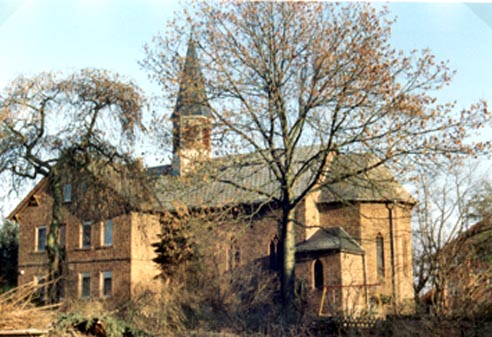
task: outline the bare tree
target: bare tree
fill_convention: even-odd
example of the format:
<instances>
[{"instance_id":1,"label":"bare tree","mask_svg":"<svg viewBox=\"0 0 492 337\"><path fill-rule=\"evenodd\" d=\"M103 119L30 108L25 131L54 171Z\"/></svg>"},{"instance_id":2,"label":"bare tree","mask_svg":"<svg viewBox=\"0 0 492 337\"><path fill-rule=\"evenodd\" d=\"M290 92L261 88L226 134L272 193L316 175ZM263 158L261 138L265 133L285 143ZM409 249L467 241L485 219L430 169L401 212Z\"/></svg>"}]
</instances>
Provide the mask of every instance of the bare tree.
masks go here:
<instances>
[{"instance_id":1,"label":"bare tree","mask_svg":"<svg viewBox=\"0 0 492 337\"><path fill-rule=\"evenodd\" d=\"M58 74L46 73L30 78L18 77L0 95L0 114L2 118L0 126L0 172L7 182L11 182L11 188L15 190L28 179L37 179L41 177L48 179L53 199L52 219L48 232L46 248L49 264L50 280L56 280L61 276L62 264L62 252L59 241L59 231L62 220L63 192L63 176L70 171L72 175L79 175L95 163L101 167L111 165L116 168L133 162L130 155L135 134L139 130L144 130L141 121L141 114L144 101L141 91L133 85L106 71L86 69L64 77ZM49 300L56 301L59 296L59 287L53 286L49 292Z\"/></svg>"},{"instance_id":2,"label":"bare tree","mask_svg":"<svg viewBox=\"0 0 492 337\"><path fill-rule=\"evenodd\" d=\"M434 314L441 315L450 313L460 316L467 314L478 313L477 308L484 303L476 298L476 292L484 291L483 286L488 284L487 278L491 276L491 267L479 261L491 254L483 251L490 243L492 226L490 224L490 206L486 207L484 203L490 196L490 182L484 177L477 174L477 166L470 168L456 168L436 175L422 174L417 184L415 193L420 201L415 216L415 227L413 232L414 248L415 294L423 298L424 302L431 307ZM480 268L480 279L474 279L475 268ZM474 304L463 308L464 303Z\"/></svg>"},{"instance_id":3,"label":"bare tree","mask_svg":"<svg viewBox=\"0 0 492 337\"><path fill-rule=\"evenodd\" d=\"M486 178L482 178L484 179L480 179L480 183L475 186L476 188L468 204L469 207L468 212L468 218L473 221L479 221L490 220L492 217L492 181Z\"/></svg>"},{"instance_id":4,"label":"bare tree","mask_svg":"<svg viewBox=\"0 0 492 337\"><path fill-rule=\"evenodd\" d=\"M207 95L195 95L195 104L210 108L215 122L214 138L218 154L255 151L258 159L267 166L274 185L248 186L232 180L224 180L241 190L254 193L278 204L280 208L281 240L283 244L282 293L287 308L293 301L295 258L294 209L308 194L326 186L361 176L382 165L386 165L398 172L437 162L445 158L457 159L485 150L485 144L464 142L471 131L489 122L486 103L482 101L457 114L452 103L438 104L431 93L449 83L452 75L446 63L437 61L428 50L408 54L394 50L389 43L391 24L386 9L379 11L367 4L342 5L319 2L197 2L193 8L169 23L169 30L165 35L156 37L146 48L146 57L142 64L163 87L170 106L174 105L179 82L183 86L181 70L184 42L192 35L200 55ZM369 161L335 169L330 163L335 153L355 153L371 153ZM311 149L299 157L300 149L309 145ZM188 78L188 90L193 87L196 79Z\"/></svg>"}]
</instances>

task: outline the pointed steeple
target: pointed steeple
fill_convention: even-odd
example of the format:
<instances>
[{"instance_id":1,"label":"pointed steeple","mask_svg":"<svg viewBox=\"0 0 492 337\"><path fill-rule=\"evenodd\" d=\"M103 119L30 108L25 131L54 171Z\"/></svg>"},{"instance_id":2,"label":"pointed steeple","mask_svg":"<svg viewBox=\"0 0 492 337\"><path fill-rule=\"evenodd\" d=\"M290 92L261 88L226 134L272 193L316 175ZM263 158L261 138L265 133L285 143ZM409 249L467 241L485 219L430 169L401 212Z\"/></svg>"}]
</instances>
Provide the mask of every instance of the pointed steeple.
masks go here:
<instances>
[{"instance_id":1,"label":"pointed steeple","mask_svg":"<svg viewBox=\"0 0 492 337\"><path fill-rule=\"evenodd\" d=\"M199 116L210 117L210 109L207 101L205 89L205 82L202 74L201 67L197 54L194 41L192 36L190 36L187 53L181 74L180 81L179 91L176 105L175 114L182 116Z\"/></svg>"},{"instance_id":2,"label":"pointed steeple","mask_svg":"<svg viewBox=\"0 0 492 337\"><path fill-rule=\"evenodd\" d=\"M176 174L181 174L186 171L185 166L189 166L192 162L206 158L210 154L211 112L206 95L205 84L195 46L192 32L189 39L187 52L181 72L179 80L179 90L175 108L172 115L173 127L173 166Z\"/></svg>"}]
</instances>

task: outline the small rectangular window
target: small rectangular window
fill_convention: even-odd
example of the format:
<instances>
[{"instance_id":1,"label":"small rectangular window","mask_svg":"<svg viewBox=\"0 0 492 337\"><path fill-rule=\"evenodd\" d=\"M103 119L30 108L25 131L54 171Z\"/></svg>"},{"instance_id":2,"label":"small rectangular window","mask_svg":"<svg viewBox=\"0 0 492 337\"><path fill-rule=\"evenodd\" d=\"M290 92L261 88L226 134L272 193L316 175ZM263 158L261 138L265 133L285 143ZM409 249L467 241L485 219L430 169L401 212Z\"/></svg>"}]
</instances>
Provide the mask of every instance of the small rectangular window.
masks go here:
<instances>
[{"instance_id":1,"label":"small rectangular window","mask_svg":"<svg viewBox=\"0 0 492 337\"><path fill-rule=\"evenodd\" d=\"M86 298L90 297L90 273L86 273L80 273L80 297L82 298Z\"/></svg>"},{"instance_id":2,"label":"small rectangular window","mask_svg":"<svg viewBox=\"0 0 492 337\"><path fill-rule=\"evenodd\" d=\"M63 190L63 201L66 203L70 203L72 200L72 185L70 184L65 184Z\"/></svg>"},{"instance_id":3,"label":"small rectangular window","mask_svg":"<svg viewBox=\"0 0 492 337\"><path fill-rule=\"evenodd\" d=\"M101 296L104 297L110 297L112 294L112 272L110 271L106 271L101 273Z\"/></svg>"},{"instance_id":4,"label":"small rectangular window","mask_svg":"<svg viewBox=\"0 0 492 337\"><path fill-rule=\"evenodd\" d=\"M103 246L111 246L113 241L112 236L113 238L113 224L112 220L106 220L103 224L103 229L102 234L103 232L103 238L102 242Z\"/></svg>"},{"instance_id":5,"label":"small rectangular window","mask_svg":"<svg viewBox=\"0 0 492 337\"><path fill-rule=\"evenodd\" d=\"M90 222L84 222L81 227L81 247L84 248L90 248L91 246L91 227L92 227Z\"/></svg>"},{"instance_id":6,"label":"small rectangular window","mask_svg":"<svg viewBox=\"0 0 492 337\"><path fill-rule=\"evenodd\" d=\"M36 245L36 249L38 252L45 251L46 247L47 235L47 227L44 225L37 227L36 240L37 240Z\"/></svg>"},{"instance_id":7,"label":"small rectangular window","mask_svg":"<svg viewBox=\"0 0 492 337\"><path fill-rule=\"evenodd\" d=\"M86 183L85 181L81 183L79 188L80 192L80 196L81 194L82 196L86 194L88 190L88 186L87 181Z\"/></svg>"}]
</instances>

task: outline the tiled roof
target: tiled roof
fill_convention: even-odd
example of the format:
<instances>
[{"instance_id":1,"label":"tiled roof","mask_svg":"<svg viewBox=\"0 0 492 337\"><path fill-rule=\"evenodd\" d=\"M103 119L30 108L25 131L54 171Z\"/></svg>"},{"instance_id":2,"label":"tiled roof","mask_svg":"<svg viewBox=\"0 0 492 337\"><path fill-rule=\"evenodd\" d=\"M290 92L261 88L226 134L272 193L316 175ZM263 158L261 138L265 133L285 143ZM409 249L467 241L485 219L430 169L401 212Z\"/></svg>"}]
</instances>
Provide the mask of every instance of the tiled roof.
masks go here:
<instances>
[{"instance_id":1,"label":"tiled roof","mask_svg":"<svg viewBox=\"0 0 492 337\"><path fill-rule=\"evenodd\" d=\"M330 228L320 228L310 237L306 240L298 244L295 251L300 254L307 253L333 251L341 251L359 253L364 253L363 248L346 232L340 227L334 227Z\"/></svg>"},{"instance_id":2,"label":"tiled roof","mask_svg":"<svg viewBox=\"0 0 492 337\"><path fill-rule=\"evenodd\" d=\"M160 175L156 187L159 207L170 209L175 208L174 203L182 203L190 207L217 207L233 204L245 204L266 202L273 197L279 197L279 184L272 171L258 153L211 160L200 172L200 177L192 175L181 177L166 175ZM358 201L396 201L414 203L412 197L394 178L388 169L381 165L365 173L349 178L343 178L345 174L352 175L371 165L371 160L374 156L351 154L337 154L331 164L326 179L332 182L342 178L343 181L323 186L318 202ZM306 173L301 175L294 187L295 195L300 195L312 178L311 174ZM303 159L313 155L317 151L312 147L306 147L298 150L295 156L295 161L298 165L302 165ZM159 172L159 168L149 168L155 173Z\"/></svg>"},{"instance_id":3,"label":"tiled roof","mask_svg":"<svg viewBox=\"0 0 492 337\"><path fill-rule=\"evenodd\" d=\"M342 181L330 184L323 188L318 202L355 201L397 201L411 203L415 203L414 199L394 177L386 166L380 165L364 172L365 173L355 174L368 168L376 162L376 156L369 154L355 154L343 155L335 156L331 165L331 176L327 178L333 181L340 180ZM350 177L343 179L343 175L350 175Z\"/></svg>"}]
</instances>

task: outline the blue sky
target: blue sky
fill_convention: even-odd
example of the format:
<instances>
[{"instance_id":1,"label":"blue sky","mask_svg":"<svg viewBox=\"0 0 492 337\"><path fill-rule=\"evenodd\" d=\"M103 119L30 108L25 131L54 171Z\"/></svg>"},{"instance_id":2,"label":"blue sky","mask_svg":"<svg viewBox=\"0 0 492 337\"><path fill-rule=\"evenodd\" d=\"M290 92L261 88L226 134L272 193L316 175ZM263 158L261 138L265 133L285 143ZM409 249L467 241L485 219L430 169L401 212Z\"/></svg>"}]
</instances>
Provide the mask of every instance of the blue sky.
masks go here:
<instances>
[{"instance_id":1,"label":"blue sky","mask_svg":"<svg viewBox=\"0 0 492 337\"><path fill-rule=\"evenodd\" d=\"M138 65L137 61L143 58L143 44L150 41L153 36L164 31L166 22L179 7L178 1L152 0L0 0L0 90L18 74L36 74L43 71L70 71L86 67L106 68L131 78L148 93L157 93L159 89L147 79L147 75ZM389 3L391 15L398 17L398 22L394 24L392 42L395 48L405 50L430 48L439 60L449 60L452 68L458 71L451 86L437 95L441 101L457 101L457 108L461 109L480 99L485 99L492 103L492 3L471 4L455 3L421 3ZM492 135L483 135L490 139Z\"/></svg>"},{"instance_id":2,"label":"blue sky","mask_svg":"<svg viewBox=\"0 0 492 337\"><path fill-rule=\"evenodd\" d=\"M86 67L104 68L116 71L133 79L144 88L149 85L144 72L140 70L137 61L143 57L142 46L165 27L166 20L178 6L176 2L151 0L41 0L0 0L0 87L2 87L18 74L35 74L42 71L69 71Z\"/></svg>"},{"instance_id":3,"label":"blue sky","mask_svg":"<svg viewBox=\"0 0 492 337\"><path fill-rule=\"evenodd\" d=\"M179 6L178 1L138 0L0 0L0 89L18 74L35 74L42 71L68 71L86 67L107 68L132 78L147 91L155 91L157 87L148 81L146 73L138 67L137 61L143 58L143 44L150 41L155 34L164 31L166 21ZM390 3L390 12L399 18L393 29L393 45L399 49L430 48L439 59L450 60L451 66L458 71L452 85L439 95L444 100L458 100L458 107L467 106L481 97L492 101L492 3L473 4L453 3Z\"/></svg>"},{"instance_id":4,"label":"blue sky","mask_svg":"<svg viewBox=\"0 0 492 337\"><path fill-rule=\"evenodd\" d=\"M390 3L390 10L399 18L393 29L393 45L397 48L407 50L415 48L430 48L438 59L450 61L451 68L458 71L451 86L443 91L440 97L448 101L458 100L458 108L468 106L478 99L486 99L492 103L492 3L469 4L457 3Z\"/></svg>"}]
</instances>

